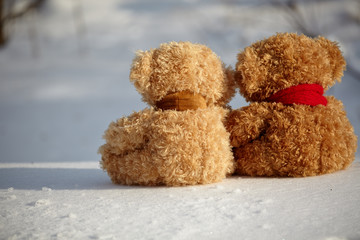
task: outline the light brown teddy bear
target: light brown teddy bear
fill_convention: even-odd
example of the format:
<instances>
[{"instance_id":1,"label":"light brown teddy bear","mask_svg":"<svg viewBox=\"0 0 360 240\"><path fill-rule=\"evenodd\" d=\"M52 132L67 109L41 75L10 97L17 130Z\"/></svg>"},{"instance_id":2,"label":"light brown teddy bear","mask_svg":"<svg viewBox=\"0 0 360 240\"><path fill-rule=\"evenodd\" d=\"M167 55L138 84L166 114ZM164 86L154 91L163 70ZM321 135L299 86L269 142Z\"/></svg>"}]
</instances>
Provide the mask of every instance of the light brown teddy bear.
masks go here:
<instances>
[{"instance_id":1,"label":"light brown teddy bear","mask_svg":"<svg viewBox=\"0 0 360 240\"><path fill-rule=\"evenodd\" d=\"M171 42L149 51L139 51L133 62L130 75L130 79L141 94L143 98L151 107L122 118L110 124L104 136L106 143L98 149L102 156L101 165L114 183L130 185L161 185L174 186L211 183L220 181L234 171L234 162L229 139L229 134L226 130L224 124L225 118L229 110L223 107L235 93L234 81L232 71L224 66L218 57L206 46L184 42Z\"/></svg>"},{"instance_id":2,"label":"light brown teddy bear","mask_svg":"<svg viewBox=\"0 0 360 240\"><path fill-rule=\"evenodd\" d=\"M357 138L347 117L341 101L332 96L323 97L323 92L331 87L336 81L340 82L345 66L345 61L336 43L321 37L314 39L301 35L285 33L276 35L253 44L238 54L238 61L236 67L235 79L239 85L241 94L249 101L250 105L234 111L230 115L226 126L231 135L231 143L234 148L237 173L242 175L259 176L291 176L295 177L308 176L330 173L348 167L354 159L357 145Z\"/></svg>"}]
</instances>

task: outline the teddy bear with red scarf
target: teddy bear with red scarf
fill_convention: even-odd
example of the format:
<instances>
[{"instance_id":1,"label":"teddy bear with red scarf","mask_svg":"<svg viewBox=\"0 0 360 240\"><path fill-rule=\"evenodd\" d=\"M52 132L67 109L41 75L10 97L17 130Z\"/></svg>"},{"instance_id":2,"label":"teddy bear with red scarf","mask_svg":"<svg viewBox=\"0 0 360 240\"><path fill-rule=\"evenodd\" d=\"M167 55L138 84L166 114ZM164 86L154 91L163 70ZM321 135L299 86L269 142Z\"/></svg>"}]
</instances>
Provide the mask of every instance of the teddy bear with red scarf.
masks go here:
<instances>
[{"instance_id":1,"label":"teddy bear with red scarf","mask_svg":"<svg viewBox=\"0 0 360 240\"><path fill-rule=\"evenodd\" d=\"M241 175L258 176L271 176L294 177L311 176L334 172L348 167L355 158L357 143L357 138L345 112L342 102L332 96L323 96L324 92L334 85L336 81L340 82L346 63L336 43L321 37L313 39L306 36L289 33L282 33L261 41L256 42L239 53L236 66L235 79L239 86L240 92L251 105L232 111L225 126L229 132L236 162L236 172Z\"/></svg>"}]
</instances>

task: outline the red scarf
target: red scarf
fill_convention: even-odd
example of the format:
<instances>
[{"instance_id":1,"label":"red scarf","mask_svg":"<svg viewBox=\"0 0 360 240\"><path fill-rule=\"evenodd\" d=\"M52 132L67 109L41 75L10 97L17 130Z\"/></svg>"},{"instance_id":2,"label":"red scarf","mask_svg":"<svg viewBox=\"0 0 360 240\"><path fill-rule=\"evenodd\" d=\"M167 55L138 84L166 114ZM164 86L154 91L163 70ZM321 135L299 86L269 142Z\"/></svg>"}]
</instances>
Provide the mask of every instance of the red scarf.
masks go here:
<instances>
[{"instance_id":1,"label":"red scarf","mask_svg":"<svg viewBox=\"0 0 360 240\"><path fill-rule=\"evenodd\" d=\"M301 84L299 85L290 87L286 89L281 90L277 92L268 98L267 97L266 101L271 102L283 103L284 105L297 104L302 104L306 105L315 106L320 104L326 106L327 104L327 99L323 96L324 90L322 86L318 84Z\"/></svg>"}]
</instances>

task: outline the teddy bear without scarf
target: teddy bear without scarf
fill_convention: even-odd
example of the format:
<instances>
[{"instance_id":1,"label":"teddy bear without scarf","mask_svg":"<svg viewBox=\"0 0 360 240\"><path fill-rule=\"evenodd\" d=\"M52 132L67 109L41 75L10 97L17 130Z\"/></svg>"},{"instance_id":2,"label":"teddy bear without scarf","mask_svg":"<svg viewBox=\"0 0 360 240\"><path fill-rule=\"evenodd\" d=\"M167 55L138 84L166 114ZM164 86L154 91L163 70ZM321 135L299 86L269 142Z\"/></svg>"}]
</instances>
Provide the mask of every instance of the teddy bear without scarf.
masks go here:
<instances>
[{"instance_id":1,"label":"teddy bear without scarf","mask_svg":"<svg viewBox=\"0 0 360 240\"><path fill-rule=\"evenodd\" d=\"M336 81L340 82L345 66L345 61L336 43L321 37L313 39L306 36L289 33L281 33L267 39L257 42L246 48L238 55L236 67L235 79L239 85L241 93L251 105L233 111L228 118L227 128L231 135L231 143L234 148L237 173L242 175L259 176L291 176L295 177L310 176L328 173L347 168L355 158L357 143L357 138L345 112L342 102L331 96L323 96L323 92L331 87Z\"/></svg>"}]
</instances>

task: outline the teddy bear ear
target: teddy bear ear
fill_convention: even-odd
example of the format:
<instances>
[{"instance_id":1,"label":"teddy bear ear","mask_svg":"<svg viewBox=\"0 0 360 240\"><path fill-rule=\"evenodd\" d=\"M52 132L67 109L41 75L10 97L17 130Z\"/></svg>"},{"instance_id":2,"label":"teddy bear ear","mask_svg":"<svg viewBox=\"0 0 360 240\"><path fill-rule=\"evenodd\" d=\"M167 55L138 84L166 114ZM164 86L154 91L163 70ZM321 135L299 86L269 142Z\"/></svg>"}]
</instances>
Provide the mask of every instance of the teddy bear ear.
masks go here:
<instances>
[{"instance_id":1,"label":"teddy bear ear","mask_svg":"<svg viewBox=\"0 0 360 240\"><path fill-rule=\"evenodd\" d=\"M141 94L143 94L150 85L150 84L149 80L152 73L152 61L154 50L150 50L148 51L137 51L136 54L135 58L133 60L130 72L130 80Z\"/></svg>"},{"instance_id":2,"label":"teddy bear ear","mask_svg":"<svg viewBox=\"0 0 360 240\"><path fill-rule=\"evenodd\" d=\"M340 50L337 42L333 41L331 41L323 37L318 37L317 41L321 46L324 50L325 49L328 54L328 58L330 62L330 66L332 70L332 77L335 82L335 80L339 82L340 82L343 75L344 69L345 71L346 62Z\"/></svg>"},{"instance_id":3,"label":"teddy bear ear","mask_svg":"<svg viewBox=\"0 0 360 240\"><path fill-rule=\"evenodd\" d=\"M220 106L223 106L229 103L235 94L237 85L236 84L234 77L234 70L230 67L232 66L225 66L225 64L223 64L224 80L224 87L221 94L223 96L218 100L217 100L216 104Z\"/></svg>"},{"instance_id":4,"label":"teddy bear ear","mask_svg":"<svg viewBox=\"0 0 360 240\"><path fill-rule=\"evenodd\" d=\"M263 89L266 85L267 76L268 72L268 63L269 59L266 54L264 56L260 56L262 51L258 49L258 45L255 45L245 48L243 52L240 52L237 57L236 69L235 77L235 81L238 85L240 89L240 93L244 96L247 101L255 101L262 100L262 95Z\"/></svg>"}]
</instances>

